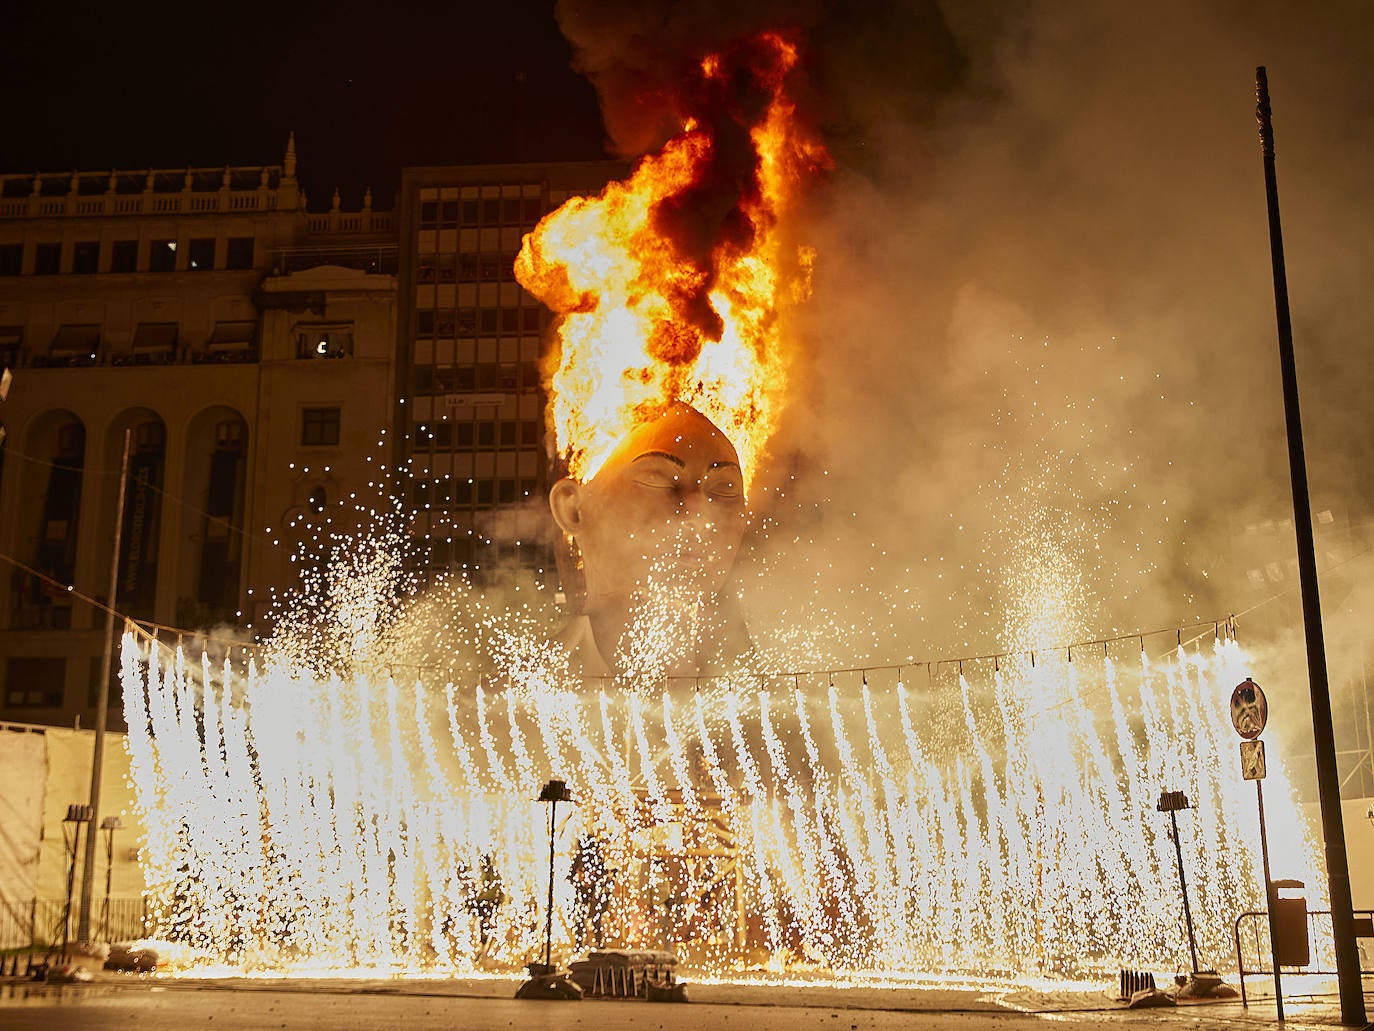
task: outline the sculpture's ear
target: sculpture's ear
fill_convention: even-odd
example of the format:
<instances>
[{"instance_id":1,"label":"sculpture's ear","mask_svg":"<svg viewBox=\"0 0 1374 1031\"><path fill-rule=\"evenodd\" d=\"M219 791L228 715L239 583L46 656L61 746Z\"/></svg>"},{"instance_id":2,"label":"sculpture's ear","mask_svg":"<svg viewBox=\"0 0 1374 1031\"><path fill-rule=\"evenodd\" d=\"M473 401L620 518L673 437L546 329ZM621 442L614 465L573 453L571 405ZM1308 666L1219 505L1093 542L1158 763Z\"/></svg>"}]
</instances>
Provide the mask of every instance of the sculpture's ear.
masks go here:
<instances>
[{"instance_id":1,"label":"sculpture's ear","mask_svg":"<svg viewBox=\"0 0 1374 1031\"><path fill-rule=\"evenodd\" d=\"M581 510L582 500L582 486L574 479L564 477L556 482L550 490L549 503L555 521L564 534L575 536L580 529L582 518Z\"/></svg>"}]
</instances>

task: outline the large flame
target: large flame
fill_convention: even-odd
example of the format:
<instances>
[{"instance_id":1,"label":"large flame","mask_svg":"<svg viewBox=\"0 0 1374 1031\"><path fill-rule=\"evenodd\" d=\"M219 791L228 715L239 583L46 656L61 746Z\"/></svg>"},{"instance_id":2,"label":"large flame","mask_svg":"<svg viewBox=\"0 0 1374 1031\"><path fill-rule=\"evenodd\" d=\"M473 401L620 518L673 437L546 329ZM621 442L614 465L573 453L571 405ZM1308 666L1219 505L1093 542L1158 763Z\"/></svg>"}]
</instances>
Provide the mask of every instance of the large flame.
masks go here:
<instances>
[{"instance_id":1,"label":"large flame","mask_svg":"<svg viewBox=\"0 0 1374 1031\"><path fill-rule=\"evenodd\" d=\"M558 314L558 368L552 373L550 413L558 449L574 478L590 480L625 433L673 401L687 402L712 420L735 445L748 483L781 412L788 367L779 313L809 292L810 251L785 240L786 219L804 182L827 164L824 149L802 127L786 89L798 59L797 47L780 35L769 32L702 61L689 91L682 131L659 152L641 160L628 180L613 182L596 198L574 198L545 218L525 240L514 271L523 285Z\"/></svg>"}]
</instances>

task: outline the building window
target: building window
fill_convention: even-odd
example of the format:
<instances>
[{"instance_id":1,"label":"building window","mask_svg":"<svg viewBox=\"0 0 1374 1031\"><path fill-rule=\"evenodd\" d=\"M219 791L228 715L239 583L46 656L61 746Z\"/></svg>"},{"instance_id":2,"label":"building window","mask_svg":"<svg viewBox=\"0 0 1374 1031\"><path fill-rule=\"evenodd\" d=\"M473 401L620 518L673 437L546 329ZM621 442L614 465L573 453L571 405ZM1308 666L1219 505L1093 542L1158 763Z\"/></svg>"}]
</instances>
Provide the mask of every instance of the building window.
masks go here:
<instances>
[{"instance_id":1,"label":"building window","mask_svg":"<svg viewBox=\"0 0 1374 1031\"><path fill-rule=\"evenodd\" d=\"M437 228L438 222L438 203L434 201L426 201L421 204L420 229L433 229Z\"/></svg>"},{"instance_id":2,"label":"building window","mask_svg":"<svg viewBox=\"0 0 1374 1031\"><path fill-rule=\"evenodd\" d=\"M40 243L35 246L34 266L33 271L35 275L55 275L60 272L61 250L61 243Z\"/></svg>"},{"instance_id":3,"label":"building window","mask_svg":"<svg viewBox=\"0 0 1374 1031\"><path fill-rule=\"evenodd\" d=\"M254 262L254 237L235 237L227 239L226 268L230 270L252 270Z\"/></svg>"},{"instance_id":4,"label":"building window","mask_svg":"<svg viewBox=\"0 0 1374 1031\"><path fill-rule=\"evenodd\" d=\"M152 323L142 322L137 324L132 343L132 348L136 363L152 363L169 360L175 352L178 342L179 324L175 322L164 322Z\"/></svg>"},{"instance_id":5,"label":"building window","mask_svg":"<svg viewBox=\"0 0 1374 1031\"><path fill-rule=\"evenodd\" d=\"M83 241L74 244L71 270L73 274L94 274L98 272L100 246L98 241Z\"/></svg>"},{"instance_id":6,"label":"building window","mask_svg":"<svg viewBox=\"0 0 1374 1031\"><path fill-rule=\"evenodd\" d=\"M44 658L11 658L7 660L5 704L8 709L22 708L31 709L47 708L60 709L64 703L65 690L66 660L60 657Z\"/></svg>"},{"instance_id":7,"label":"building window","mask_svg":"<svg viewBox=\"0 0 1374 1031\"><path fill-rule=\"evenodd\" d=\"M157 273L173 272L176 268L176 253L177 245L175 240L153 240L150 245L149 264L149 271Z\"/></svg>"},{"instance_id":8,"label":"building window","mask_svg":"<svg viewBox=\"0 0 1374 1031\"><path fill-rule=\"evenodd\" d=\"M18 364L18 360L23 341L23 326L0 326L0 367L12 367Z\"/></svg>"},{"instance_id":9,"label":"building window","mask_svg":"<svg viewBox=\"0 0 1374 1031\"><path fill-rule=\"evenodd\" d=\"M0 246L0 276L16 276L22 274L23 244L5 244Z\"/></svg>"},{"instance_id":10,"label":"building window","mask_svg":"<svg viewBox=\"0 0 1374 1031\"><path fill-rule=\"evenodd\" d=\"M319 515L323 513L327 504L327 495L325 489L321 486L313 489L308 498L308 506L313 514Z\"/></svg>"},{"instance_id":11,"label":"building window","mask_svg":"<svg viewBox=\"0 0 1374 1031\"><path fill-rule=\"evenodd\" d=\"M111 272L123 274L133 273L137 272L138 246L138 240L122 240L113 242L111 253Z\"/></svg>"},{"instance_id":12,"label":"building window","mask_svg":"<svg viewBox=\"0 0 1374 1031\"><path fill-rule=\"evenodd\" d=\"M298 359L328 359L348 357L352 353L353 343L352 324L328 323L301 323L296 326L296 355Z\"/></svg>"},{"instance_id":13,"label":"building window","mask_svg":"<svg viewBox=\"0 0 1374 1031\"><path fill-rule=\"evenodd\" d=\"M207 350L214 360L238 361L245 360L251 357L255 334L256 324L249 320L217 321L207 343Z\"/></svg>"},{"instance_id":14,"label":"building window","mask_svg":"<svg viewBox=\"0 0 1374 1031\"><path fill-rule=\"evenodd\" d=\"M98 355L100 344L100 326L96 324L62 324L52 340L49 353L56 358L94 360Z\"/></svg>"},{"instance_id":15,"label":"building window","mask_svg":"<svg viewBox=\"0 0 1374 1031\"><path fill-rule=\"evenodd\" d=\"M327 408L306 408L302 410L301 446L337 446L340 439L340 408L335 407Z\"/></svg>"},{"instance_id":16,"label":"building window","mask_svg":"<svg viewBox=\"0 0 1374 1031\"><path fill-rule=\"evenodd\" d=\"M189 243L187 269L194 271L206 271L214 269L215 253L215 239L192 239Z\"/></svg>"}]
</instances>

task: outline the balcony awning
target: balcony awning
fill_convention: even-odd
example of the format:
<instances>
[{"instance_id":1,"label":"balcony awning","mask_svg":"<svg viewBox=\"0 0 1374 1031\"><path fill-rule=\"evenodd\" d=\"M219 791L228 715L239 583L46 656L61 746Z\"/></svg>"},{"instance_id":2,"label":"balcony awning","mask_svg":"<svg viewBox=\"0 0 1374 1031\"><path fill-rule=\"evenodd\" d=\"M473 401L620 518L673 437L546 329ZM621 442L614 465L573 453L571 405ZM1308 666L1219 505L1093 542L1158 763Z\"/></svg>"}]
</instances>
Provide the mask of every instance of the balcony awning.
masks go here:
<instances>
[{"instance_id":1,"label":"balcony awning","mask_svg":"<svg viewBox=\"0 0 1374 1031\"><path fill-rule=\"evenodd\" d=\"M157 353L175 351L179 329L179 324L175 322L166 322L148 323L144 322L137 325L133 340L133 349L135 353Z\"/></svg>"},{"instance_id":2,"label":"balcony awning","mask_svg":"<svg viewBox=\"0 0 1374 1031\"><path fill-rule=\"evenodd\" d=\"M218 321L208 341L208 348L213 351L240 350L248 349L253 342L256 327L254 321Z\"/></svg>"},{"instance_id":3,"label":"balcony awning","mask_svg":"<svg viewBox=\"0 0 1374 1031\"><path fill-rule=\"evenodd\" d=\"M100 326L96 324L66 324L61 326L52 341L50 352L55 355L93 354L97 352L100 342Z\"/></svg>"}]
</instances>

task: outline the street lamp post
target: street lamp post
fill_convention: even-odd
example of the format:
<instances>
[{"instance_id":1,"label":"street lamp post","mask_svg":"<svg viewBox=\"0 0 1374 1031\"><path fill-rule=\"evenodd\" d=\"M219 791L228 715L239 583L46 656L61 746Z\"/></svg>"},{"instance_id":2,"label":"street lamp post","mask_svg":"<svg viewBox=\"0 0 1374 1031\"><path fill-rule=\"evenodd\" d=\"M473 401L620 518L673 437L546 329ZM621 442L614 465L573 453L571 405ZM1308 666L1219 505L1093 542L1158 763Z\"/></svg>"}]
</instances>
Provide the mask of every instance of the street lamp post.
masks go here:
<instances>
[{"instance_id":1,"label":"street lamp post","mask_svg":"<svg viewBox=\"0 0 1374 1031\"><path fill-rule=\"evenodd\" d=\"M546 938L544 959L545 973L549 974L553 973L551 957L555 848L556 820L556 809L559 801L570 802L571 796L564 781L551 779L542 789L538 801L550 803L549 869L546 923Z\"/></svg>"},{"instance_id":2,"label":"street lamp post","mask_svg":"<svg viewBox=\"0 0 1374 1031\"><path fill-rule=\"evenodd\" d=\"M543 963L531 963L527 965L530 976L516 992L516 998L529 999L580 999L583 993L581 987L571 980L567 973L558 973L551 961L556 823L557 803L574 801L565 781L551 778L543 787L537 800L550 803L549 836L549 870L544 958Z\"/></svg>"},{"instance_id":3,"label":"street lamp post","mask_svg":"<svg viewBox=\"0 0 1374 1031\"><path fill-rule=\"evenodd\" d=\"M102 912L102 922L103 937L108 943L110 936L109 917L112 880L113 851L113 840L115 831L122 828L122 821L118 815L105 817L100 824L100 829L106 831L106 849L107 871Z\"/></svg>"},{"instance_id":4,"label":"street lamp post","mask_svg":"<svg viewBox=\"0 0 1374 1031\"><path fill-rule=\"evenodd\" d=\"M75 884L75 873L78 855L80 854L81 828L83 824L90 824L93 820L94 810L90 805L70 804L63 822L64 845L69 858L69 865L67 877L66 899L63 914L63 938L61 955L63 964L68 961L70 945L70 929L72 900ZM72 826L72 837L68 840L67 833L68 824Z\"/></svg>"},{"instance_id":5,"label":"street lamp post","mask_svg":"<svg viewBox=\"0 0 1374 1031\"><path fill-rule=\"evenodd\" d=\"M1178 810L1192 808L1185 792L1177 791L1162 791L1156 807L1157 811L1169 813L1183 901L1183 907L1192 963L1192 973L1195 977L1199 973L1195 937L1184 868L1176 814Z\"/></svg>"}]
</instances>

